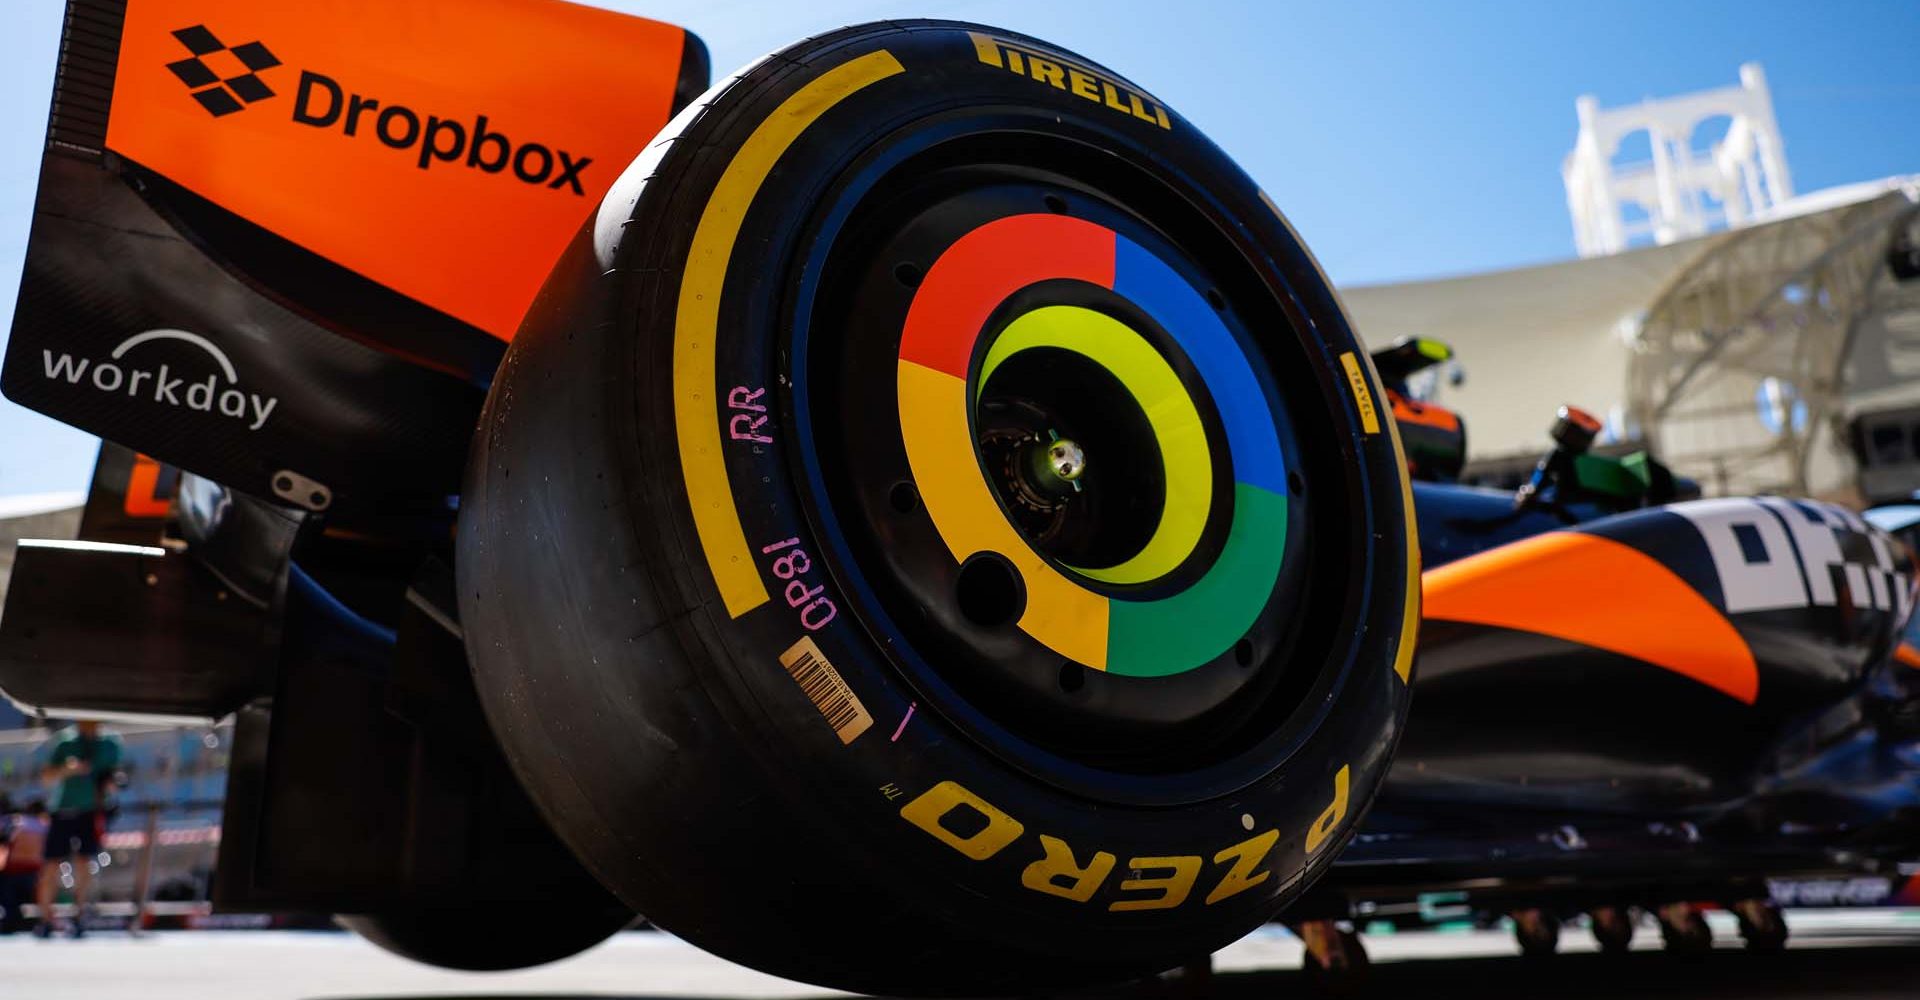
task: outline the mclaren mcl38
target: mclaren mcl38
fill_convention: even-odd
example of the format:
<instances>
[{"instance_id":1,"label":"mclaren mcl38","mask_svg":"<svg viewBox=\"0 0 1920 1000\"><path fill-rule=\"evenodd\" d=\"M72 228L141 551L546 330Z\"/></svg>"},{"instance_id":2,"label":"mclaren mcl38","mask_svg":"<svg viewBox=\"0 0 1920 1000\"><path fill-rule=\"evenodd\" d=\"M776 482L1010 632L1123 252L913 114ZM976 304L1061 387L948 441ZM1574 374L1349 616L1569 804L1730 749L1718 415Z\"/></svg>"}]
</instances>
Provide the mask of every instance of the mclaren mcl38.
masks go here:
<instances>
[{"instance_id":1,"label":"mclaren mcl38","mask_svg":"<svg viewBox=\"0 0 1920 1000\"><path fill-rule=\"evenodd\" d=\"M682 28L554 0L338 0L329 4L70 0L21 293L0 384L9 398L110 440L78 541L21 545L0 626L0 688L43 714L237 718L214 897L221 909L327 911L391 950L445 966L504 969L563 957L645 917L712 952L779 975L846 989L927 996L1030 992L1143 977L1209 953L1278 915L1313 922L1371 891L1496 876L1535 909L1664 904L1677 872L1736 896L1757 873L1896 858L1910 841L1909 672L1892 651L1913 587L1908 557L1842 509L1779 499L1686 501L1654 462L1596 464L1570 411L1560 447L1519 500L1445 485L1446 449L1415 439L1405 357L1369 354L1301 238L1253 181L1151 89L1075 53L1018 33L940 20L862 24L801 41L709 86L705 47ZM1609 896L1538 896L1560 877Z\"/></svg>"},{"instance_id":2,"label":"mclaren mcl38","mask_svg":"<svg viewBox=\"0 0 1920 1000\"><path fill-rule=\"evenodd\" d=\"M1908 547L1845 506L1777 496L1707 498L1644 452L1593 451L1599 420L1568 406L1550 424L1551 448L1516 491L1459 486L1466 430L1457 414L1409 393L1425 368L1455 363L1446 344L1411 338L1374 354L1408 449L1424 573L1415 706L1383 790L1355 839L1295 919L1347 917L1437 892L1455 912L1509 915L1523 952L1553 952L1563 921L1581 914L1602 949L1625 950L1635 933L1635 909L1653 916L1668 948L1694 951L1712 944L1702 907L1730 909L1749 948L1776 950L1787 936L1768 881L1838 875L1883 876L1897 886L1920 851L1920 660L1912 641L1915 561ZM1330 926L1308 935L1319 961L1358 963L1353 935Z\"/></svg>"}]
</instances>

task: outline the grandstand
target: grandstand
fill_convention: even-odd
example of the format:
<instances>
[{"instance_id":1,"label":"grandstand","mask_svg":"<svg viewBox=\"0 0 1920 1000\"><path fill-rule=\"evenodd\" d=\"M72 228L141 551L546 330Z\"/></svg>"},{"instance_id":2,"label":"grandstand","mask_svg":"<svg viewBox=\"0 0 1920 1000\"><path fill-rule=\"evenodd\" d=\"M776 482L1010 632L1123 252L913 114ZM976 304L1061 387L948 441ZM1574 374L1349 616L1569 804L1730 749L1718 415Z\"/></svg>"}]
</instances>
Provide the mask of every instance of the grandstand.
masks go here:
<instances>
[{"instance_id":1,"label":"grandstand","mask_svg":"<svg viewBox=\"0 0 1920 1000\"><path fill-rule=\"evenodd\" d=\"M1363 336L1378 344L1409 335L1435 336L1456 346L1470 374L1461 385L1436 385L1437 399L1467 418L1471 466L1517 465L1538 457L1555 407L1568 402L1605 417L1609 441L1647 444L1680 473L1697 478L1709 494L1783 492L1861 502L1859 460L1865 452L1850 430L1864 415L1920 404L1920 175L1885 179L1795 195L1761 69L1748 65L1738 86L1603 110L1589 97L1575 102L1581 131L1564 169L1579 259L1468 276L1344 289L1343 294ZM1653 163L1619 163L1625 144L1644 133ZM1725 135L1710 141L1710 123L1725 120Z\"/></svg>"}]
</instances>

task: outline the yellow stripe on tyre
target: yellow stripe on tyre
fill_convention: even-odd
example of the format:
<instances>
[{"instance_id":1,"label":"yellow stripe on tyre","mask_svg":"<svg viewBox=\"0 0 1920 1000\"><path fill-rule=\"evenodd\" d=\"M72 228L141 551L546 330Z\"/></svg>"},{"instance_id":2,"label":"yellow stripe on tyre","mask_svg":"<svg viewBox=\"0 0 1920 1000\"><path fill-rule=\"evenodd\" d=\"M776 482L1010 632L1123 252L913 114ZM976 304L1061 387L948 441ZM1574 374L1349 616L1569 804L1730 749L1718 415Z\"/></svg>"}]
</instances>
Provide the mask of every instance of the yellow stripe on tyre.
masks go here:
<instances>
[{"instance_id":1,"label":"yellow stripe on tyre","mask_svg":"<svg viewBox=\"0 0 1920 1000\"><path fill-rule=\"evenodd\" d=\"M882 50L858 57L822 74L788 98L757 127L725 169L701 215L686 260L677 306L673 358L674 415L682 474L701 547L730 617L736 618L769 601L768 593L744 535L725 463L718 398L716 356L721 295L740 226L770 171L790 146L823 114L859 90L905 70L892 53Z\"/></svg>"}]
</instances>

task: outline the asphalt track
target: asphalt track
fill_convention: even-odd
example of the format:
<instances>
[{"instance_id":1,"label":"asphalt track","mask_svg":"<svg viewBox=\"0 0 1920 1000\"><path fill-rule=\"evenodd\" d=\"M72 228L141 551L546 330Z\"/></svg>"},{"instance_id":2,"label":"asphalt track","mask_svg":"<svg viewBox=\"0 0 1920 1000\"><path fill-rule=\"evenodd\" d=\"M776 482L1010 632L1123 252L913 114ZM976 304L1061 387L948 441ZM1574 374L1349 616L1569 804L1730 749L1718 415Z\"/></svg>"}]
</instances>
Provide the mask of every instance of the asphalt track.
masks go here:
<instances>
[{"instance_id":1,"label":"asphalt track","mask_svg":"<svg viewBox=\"0 0 1920 1000\"><path fill-rule=\"evenodd\" d=\"M101 933L82 941L0 938L0 997L45 1000L382 1000L405 997L484 998L632 997L671 1000L837 996L825 991L761 975L717 959L665 934L628 933L576 959L525 972L483 975L452 973L407 963L342 933L201 931L142 936ZM1740 951L1729 920L1713 915L1719 949L1688 961L1661 954L1652 928L1642 927L1633 954L1615 957L1597 955L1583 931L1568 931L1559 956L1539 961L1518 958L1509 937L1500 931L1403 933L1366 939L1374 963L1363 995L1385 997L1561 998L1670 997L1705 998L1912 998L1920 995L1920 911L1809 912L1791 914L1795 937L1788 953L1755 957ZM1299 971L1300 945L1283 931L1271 927L1217 954L1211 983L1193 992L1169 982L1076 996L1171 999L1197 995L1268 1000L1317 995Z\"/></svg>"}]
</instances>

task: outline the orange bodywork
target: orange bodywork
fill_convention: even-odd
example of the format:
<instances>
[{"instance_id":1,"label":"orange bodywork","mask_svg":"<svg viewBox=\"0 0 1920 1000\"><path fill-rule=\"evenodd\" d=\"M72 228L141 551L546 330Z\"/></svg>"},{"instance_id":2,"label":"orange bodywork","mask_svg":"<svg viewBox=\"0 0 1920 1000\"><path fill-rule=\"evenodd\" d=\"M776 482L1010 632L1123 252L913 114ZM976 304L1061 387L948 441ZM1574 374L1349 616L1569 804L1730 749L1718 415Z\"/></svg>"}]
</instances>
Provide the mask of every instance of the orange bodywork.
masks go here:
<instances>
[{"instance_id":1,"label":"orange bodywork","mask_svg":"<svg viewBox=\"0 0 1920 1000\"><path fill-rule=\"evenodd\" d=\"M132 0L127 9L108 126L109 149L337 264L501 338L510 338L553 263L617 176L667 121L679 80L686 32L671 25L554 0L328 0L268 4L253 0ZM195 101L193 75L244 76L248 70L232 49L262 45L275 63L235 90L258 98L219 114ZM217 37L223 48L197 56L175 32L199 27ZM562 151L579 169L559 188ZM481 134L500 135L502 145L489 142L468 162ZM355 96L377 103L350 114ZM303 91L308 123L295 119ZM422 153L430 132L439 154ZM192 56L200 65L173 68Z\"/></svg>"},{"instance_id":2,"label":"orange bodywork","mask_svg":"<svg viewBox=\"0 0 1920 1000\"><path fill-rule=\"evenodd\" d=\"M1625 544L1595 535L1558 531L1520 541L1430 570L1423 575L1424 615L1429 620L1471 623L1546 635L1635 658L1691 678L1750 705L1756 697L1759 677L1757 663L1747 642L1719 610L1657 560Z\"/></svg>"},{"instance_id":3,"label":"orange bodywork","mask_svg":"<svg viewBox=\"0 0 1920 1000\"><path fill-rule=\"evenodd\" d=\"M130 471L122 506L124 514L131 518L164 518L170 513L172 497L158 495L161 474L163 468L162 463L146 455L136 454Z\"/></svg>"},{"instance_id":4,"label":"orange bodywork","mask_svg":"<svg viewBox=\"0 0 1920 1000\"><path fill-rule=\"evenodd\" d=\"M1388 394L1394 418L1401 423L1432 427L1452 433L1460 431L1460 419L1454 412L1438 405L1413 401L1397 392L1389 390Z\"/></svg>"}]
</instances>

